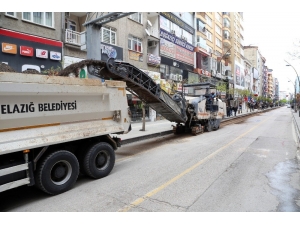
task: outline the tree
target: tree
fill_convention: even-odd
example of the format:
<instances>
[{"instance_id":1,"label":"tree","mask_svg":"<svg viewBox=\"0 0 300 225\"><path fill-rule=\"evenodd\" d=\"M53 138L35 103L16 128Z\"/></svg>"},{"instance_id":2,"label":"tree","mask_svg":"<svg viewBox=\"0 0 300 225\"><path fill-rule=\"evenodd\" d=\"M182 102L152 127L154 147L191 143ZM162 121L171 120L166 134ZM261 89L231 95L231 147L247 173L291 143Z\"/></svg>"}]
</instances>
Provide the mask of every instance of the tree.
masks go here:
<instances>
[{"instance_id":1,"label":"tree","mask_svg":"<svg viewBox=\"0 0 300 225\"><path fill-rule=\"evenodd\" d=\"M144 102L141 103L142 113L142 129L139 130L141 131L145 131L145 106Z\"/></svg>"}]
</instances>

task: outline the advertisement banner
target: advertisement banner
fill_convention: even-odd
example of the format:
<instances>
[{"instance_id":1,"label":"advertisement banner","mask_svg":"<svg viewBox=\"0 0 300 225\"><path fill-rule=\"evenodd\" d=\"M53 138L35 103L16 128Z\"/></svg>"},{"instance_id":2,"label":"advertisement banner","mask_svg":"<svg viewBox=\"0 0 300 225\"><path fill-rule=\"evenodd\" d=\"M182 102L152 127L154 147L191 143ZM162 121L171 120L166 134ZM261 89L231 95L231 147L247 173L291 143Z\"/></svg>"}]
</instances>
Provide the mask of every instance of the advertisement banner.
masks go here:
<instances>
[{"instance_id":1,"label":"advertisement banner","mask_svg":"<svg viewBox=\"0 0 300 225\"><path fill-rule=\"evenodd\" d=\"M176 58L176 52L175 45L172 43L164 39L160 39L160 52L161 54L172 58Z\"/></svg>"},{"instance_id":2,"label":"advertisement banner","mask_svg":"<svg viewBox=\"0 0 300 225\"><path fill-rule=\"evenodd\" d=\"M236 66L236 72L235 70L236 79L236 85L240 85L241 81L239 80L241 80L240 75L240 68L237 64Z\"/></svg>"},{"instance_id":3,"label":"advertisement banner","mask_svg":"<svg viewBox=\"0 0 300 225\"><path fill-rule=\"evenodd\" d=\"M147 62L148 64L153 65L160 65L161 61L161 58L162 57L158 56L148 53Z\"/></svg>"},{"instance_id":4,"label":"advertisement banner","mask_svg":"<svg viewBox=\"0 0 300 225\"><path fill-rule=\"evenodd\" d=\"M129 59L137 61L143 62L143 54L141 53L136 52L128 50L130 51L128 51L129 53Z\"/></svg>"},{"instance_id":5,"label":"advertisement banner","mask_svg":"<svg viewBox=\"0 0 300 225\"><path fill-rule=\"evenodd\" d=\"M20 55L32 57L33 55L33 48L32 47L24 46L20 46Z\"/></svg>"},{"instance_id":6,"label":"advertisement banner","mask_svg":"<svg viewBox=\"0 0 300 225\"><path fill-rule=\"evenodd\" d=\"M192 65L194 64L194 53L176 45L164 39L160 39L160 51L162 55L175 59L185 62Z\"/></svg>"},{"instance_id":7,"label":"advertisement banner","mask_svg":"<svg viewBox=\"0 0 300 225\"><path fill-rule=\"evenodd\" d=\"M101 42L101 60L105 61L109 58L113 58L117 60L123 61L123 48L117 47L119 46L115 46L105 43Z\"/></svg>"},{"instance_id":8,"label":"advertisement banner","mask_svg":"<svg viewBox=\"0 0 300 225\"><path fill-rule=\"evenodd\" d=\"M61 58L61 53L59 52L50 51L50 59L54 60L58 60L61 61L62 57Z\"/></svg>"},{"instance_id":9,"label":"advertisement banner","mask_svg":"<svg viewBox=\"0 0 300 225\"><path fill-rule=\"evenodd\" d=\"M48 51L43 49L36 49L36 57L39 58L43 58L47 59L48 57Z\"/></svg>"},{"instance_id":10,"label":"advertisement banner","mask_svg":"<svg viewBox=\"0 0 300 225\"><path fill-rule=\"evenodd\" d=\"M2 46L2 52L12 54L17 54L17 45L8 43L4 43L3 41Z\"/></svg>"},{"instance_id":11,"label":"advertisement banner","mask_svg":"<svg viewBox=\"0 0 300 225\"><path fill-rule=\"evenodd\" d=\"M164 39L177 45L189 51L194 52L194 46L190 44L184 40L180 38L179 38L173 34L166 31L162 29L160 29L160 38L163 39Z\"/></svg>"},{"instance_id":12,"label":"advertisement banner","mask_svg":"<svg viewBox=\"0 0 300 225\"><path fill-rule=\"evenodd\" d=\"M244 87L245 87L245 76L243 71L241 71L241 84L240 85Z\"/></svg>"}]
</instances>

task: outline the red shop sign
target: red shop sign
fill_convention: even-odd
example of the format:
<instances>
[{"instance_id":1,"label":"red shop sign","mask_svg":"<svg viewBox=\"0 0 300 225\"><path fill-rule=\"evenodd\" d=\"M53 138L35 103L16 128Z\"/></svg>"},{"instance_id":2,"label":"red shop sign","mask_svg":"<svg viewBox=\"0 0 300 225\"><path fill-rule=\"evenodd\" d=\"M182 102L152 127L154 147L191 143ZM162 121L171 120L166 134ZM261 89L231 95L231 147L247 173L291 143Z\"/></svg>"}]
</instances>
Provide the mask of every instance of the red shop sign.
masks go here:
<instances>
[{"instance_id":1,"label":"red shop sign","mask_svg":"<svg viewBox=\"0 0 300 225\"><path fill-rule=\"evenodd\" d=\"M20 46L20 55L27 56L28 56L32 57L33 55L33 48L31 47L24 46Z\"/></svg>"}]
</instances>

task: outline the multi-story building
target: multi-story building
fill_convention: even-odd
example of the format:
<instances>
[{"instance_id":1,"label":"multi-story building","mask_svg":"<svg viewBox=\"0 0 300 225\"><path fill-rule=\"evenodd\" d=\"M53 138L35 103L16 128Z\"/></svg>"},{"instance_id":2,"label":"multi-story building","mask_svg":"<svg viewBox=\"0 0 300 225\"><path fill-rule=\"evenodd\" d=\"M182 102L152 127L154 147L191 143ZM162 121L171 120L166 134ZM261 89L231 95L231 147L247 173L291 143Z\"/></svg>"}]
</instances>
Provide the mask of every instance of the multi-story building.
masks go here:
<instances>
[{"instance_id":1,"label":"multi-story building","mask_svg":"<svg viewBox=\"0 0 300 225\"><path fill-rule=\"evenodd\" d=\"M274 95L273 94L274 89L273 88L273 78L272 71L273 71L272 69L268 69L267 73L268 79L267 77L268 81L268 85L267 83L268 86L267 97L273 99Z\"/></svg>"},{"instance_id":2,"label":"multi-story building","mask_svg":"<svg viewBox=\"0 0 300 225\"><path fill-rule=\"evenodd\" d=\"M200 75L200 77L211 77L212 82L223 81L227 81L227 77L230 83L230 87L233 87L233 80L231 76L231 63L229 60L229 50L231 46L230 37L230 30L225 26L230 26L226 22L224 28L223 12L196 12L196 26L197 30L196 37L196 46L195 50L196 54L196 62L194 71ZM224 15L228 17L230 21L230 17L226 14Z\"/></svg>"},{"instance_id":3,"label":"multi-story building","mask_svg":"<svg viewBox=\"0 0 300 225\"><path fill-rule=\"evenodd\" d=\"M178 90L182 90L180 83L183 79L190 80L197 76L194 72L194 54L195 44L194 40L195 36L194 22L194 18L195 14L190 12L161 12L159 17L160 19L160 58L161 56L160 72L161 86L166 87L166 91L169 92L169 91L166 85L171 86L170 82L176 85Z\"/></svg>"},{"instance_id":4,"label":"multi-story building","mask_svg":"<svg viewBox=\"0 0 300 225\"><path fill-rule=\"evenodd\" d=\"M33 69L39 72L45 72L50 69L53 68L61 67L61 63L63 52L63 43L61 42L62 28L62 22L61 13L55 12L0 12L0 41L3 49L0 52L0 62L8 64L13 69L18 72L21 72L29 69Z\"/></svg>"},{"instance_id":5,"label":"multi-story building","mask_svg":"<svg viewBox=\"0 0 300 225\"><path fill-rule=\"evenodd\" d=\"M273 85L274 83L274 92L273 93L275 103L277 101L279 101L279 82L277 78L275 76L274 80Z\"/></svg>"},{"instance_id":6,"label":"multi-story building","mask_svg":"<svg viewBox=\"0 0 300 225\"><path fill-rule=\"evenodd\" d=\"M246 88L245 87L245 76L244 69L245 71L243 59L244 61L243 38L244 33L243 30L243 13L241 12L231 12L230 15L231 24L230 28L232 37L232 46L230 50L231 52L230 61L232 62L231 66L231 70L234 71L234 82L235 88L242 89Z\"/></svg>"},{"instance_id":7,"label":"multi-story building","mask_svg":"<svg viewBox=\"0 0 300 225\"><path fill-rule=\"evenodd\" d=\"M244 58L244 66L245 70L244 68L245 80L244 79L245 84L244 87L252 93L253 93L252 89L253 85L253 67L250 61L246 58Z\"/></svg>"},{"instance_id":8,"label":"multi-story building","mask_svg":"<svg viewBox=\"0 0 300 225\"><path fill-rule=\"evenodd\" d=\"M261 96L265 96L267 92L267 75L266 70L264 65L265 65L266 60L261 54L257 46L244 46L244 54L246 59L247 59L252 63L253 67L253 81L254 79L253 86L253 92L258 95Z\"/></svg>"},{"instance_id":9,"label":"multi-story building","mask_svg":"<svg viewBox=\"0 0 300 225\"><path fill-rule=\"evenodd\" d=\"M158 79L160 76L160 66L161 59L159 55L159 42L160 38L159 27L160 22L159 17L159 13L153 12L138 12L111 22L104 24L101 28L100 38L101 44L101 48L99 52L101 51L101 60L105 61L109 58L115 58L115 59L128 62L133 65L142 70L154 79ZM82 25L86 22L104 15L94 13L74 12L69 12L67 13L62 13L63 20L65 21L63 29L64 31L63 40L65 44L64 49L64 66L86 59L87 55L86 48L86 28ZM142 115L140 99L128 92L129 103L132 113L133 119L140 119ZM151 109L147 108L146 111L148 117L155 117L155 112ZM84 68L86 73L87 74L86 68Z\"/></svg>"}]
</instances>

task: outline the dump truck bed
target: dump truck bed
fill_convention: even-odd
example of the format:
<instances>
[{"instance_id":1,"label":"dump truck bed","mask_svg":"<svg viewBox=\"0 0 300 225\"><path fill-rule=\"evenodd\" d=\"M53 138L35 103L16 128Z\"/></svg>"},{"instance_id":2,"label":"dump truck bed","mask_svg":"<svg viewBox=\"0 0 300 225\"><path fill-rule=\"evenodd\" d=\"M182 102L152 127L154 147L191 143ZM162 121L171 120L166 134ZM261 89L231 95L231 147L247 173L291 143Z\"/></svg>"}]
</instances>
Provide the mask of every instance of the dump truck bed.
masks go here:
<instances>
[{"instance_id":1,"label":"dump truck bed","mask_svg":"<svg viewBox=\"0 0 300 225\"><path fill-rule=\"evenodd\" d=\"M108 80L104 82L97 79L83 79L67 77L14 73L6 73L0 72L0 155L12 152L80 139L108 134L119 133L127 133L130 125L130 117L128 113L128 109L126 93L126 83L121 81L112 81Z\"/></svg>"}]
</instances>

